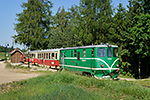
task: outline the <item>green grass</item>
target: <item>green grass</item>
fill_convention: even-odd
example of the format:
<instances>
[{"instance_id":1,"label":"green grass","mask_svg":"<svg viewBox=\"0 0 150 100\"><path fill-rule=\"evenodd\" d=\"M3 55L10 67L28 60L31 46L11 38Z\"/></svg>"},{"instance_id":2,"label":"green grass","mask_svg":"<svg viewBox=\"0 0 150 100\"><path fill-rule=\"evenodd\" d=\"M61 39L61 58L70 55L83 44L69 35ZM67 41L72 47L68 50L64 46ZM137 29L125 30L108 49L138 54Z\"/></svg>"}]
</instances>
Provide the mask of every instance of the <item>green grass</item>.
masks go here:
<instances>
[{"instance_id":1,"label":"green grass","mask_svg":"<svg viewBox=\"0 0 150 100\"><path fill-rule=\"evenodd\" d=\"M27 67L21 66L21 64L17 65L12 65L9 63L7 63L6 66L6 68L10 68L17 69L30 69Z\"/></svg>"},{"instance_id":2,"label":"green grass","mask_svg":"<svg viewBox=\"0 0 150 100\"><path fill-rule=\"evenodd\" d=\"M0 52L0 59L4 60L5 58L5 52ZM8 51L7 53L9 57L10 60L10 55ZM6 58L8 58L7 56Z\"/></svg>"},{"instance_id":3,"label":"green grass","mask_svg":"<svg viewBox=\"0 0 150 100\"><path fill-rule=\"evenodd\" d=\"M89 77L77 75L73 73L65 72L67 71L63 71L61 72L52 73L49 75L39 76L39 77L26 80L12 83L6 84L1 85L0 93L0 100L23 100L21 99L28 100L104 100L113 100L117 99L130 100L135 100L141 99L148 100L150 97L150 89L149 85L150 81L149 80L143 81L133 81L131 82L119 80L120 81L106 80L99 80L92 77Z\"/></svg>"}]
</instances>

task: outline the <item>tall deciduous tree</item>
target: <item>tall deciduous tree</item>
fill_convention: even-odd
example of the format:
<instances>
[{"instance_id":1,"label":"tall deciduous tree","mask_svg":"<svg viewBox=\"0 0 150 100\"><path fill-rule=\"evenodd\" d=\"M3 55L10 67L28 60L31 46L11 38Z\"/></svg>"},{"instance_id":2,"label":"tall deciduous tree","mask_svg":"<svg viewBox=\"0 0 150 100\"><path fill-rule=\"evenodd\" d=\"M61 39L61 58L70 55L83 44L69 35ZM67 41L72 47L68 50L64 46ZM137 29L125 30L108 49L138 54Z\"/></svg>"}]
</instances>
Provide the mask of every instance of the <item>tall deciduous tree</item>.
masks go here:
<instances>
[{"instance_id":1,"label":"tall deciduous tree","mask_svg":"<svg viewBox=\"0 0 150 100\"><path fill-rule=\"evenodd\" d=\"M16 14L17 18L17 23L15 23L15 29L17 33L18 34L13 36L13 38L14 38L16 42L17 40L19 44L23 44L30 47L31 50L38 49L46 49L48 45L48 39L50 36L50 31L51 17L51 13L52 13L50 9L51 9L53 4L50 1L46 0L28 0L28 2L27 3L23 3L21 7L23 8L23 12Z\"/></svg>"}]
</instances>

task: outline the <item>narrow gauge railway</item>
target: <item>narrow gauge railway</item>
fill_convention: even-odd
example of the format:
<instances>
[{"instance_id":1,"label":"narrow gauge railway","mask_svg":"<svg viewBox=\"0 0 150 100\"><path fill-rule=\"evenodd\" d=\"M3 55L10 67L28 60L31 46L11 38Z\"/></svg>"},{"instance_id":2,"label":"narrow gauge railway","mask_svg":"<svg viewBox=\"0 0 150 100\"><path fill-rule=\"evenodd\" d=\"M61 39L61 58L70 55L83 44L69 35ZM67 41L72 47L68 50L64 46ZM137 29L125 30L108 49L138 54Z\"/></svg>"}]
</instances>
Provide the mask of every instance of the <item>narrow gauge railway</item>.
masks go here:
<instances>
[{"instance_id":1,"label":"narrow gauge railway","mask_svg":"<svg viewBox=\"0 0 150 100\"><path fill-rule=\"evenodd\" d=\"M103 44L105 45L94 45L88 46L72 47L56 49L38 50L33 51L29 51L29 62L36 65L43 66L50 68L63 69L67 69L67 70L79 72L84 73L88 73L94 75L94 77L99 78L104 78L109 77L116 78L118 77L119 69L119 59L118 46L107 44ZM28 63L28 52L25 52L21 57L21 61L24 63Z\"/></svg>"}]
</instances>

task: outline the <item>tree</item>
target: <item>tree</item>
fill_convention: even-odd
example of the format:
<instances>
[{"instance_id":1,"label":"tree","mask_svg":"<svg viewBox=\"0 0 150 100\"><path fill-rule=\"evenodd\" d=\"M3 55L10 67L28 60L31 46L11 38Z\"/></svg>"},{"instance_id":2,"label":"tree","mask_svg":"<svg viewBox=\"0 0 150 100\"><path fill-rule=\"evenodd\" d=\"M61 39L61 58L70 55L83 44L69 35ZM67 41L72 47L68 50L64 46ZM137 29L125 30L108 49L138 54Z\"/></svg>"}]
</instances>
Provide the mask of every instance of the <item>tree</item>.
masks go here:
<instances>
[{"instance_id":1,"label":"tree","mask_svg":"<svg viewBox=\"0 0 150 100\"><path fill-rule=\"evenodd\" d=\"M46 49L48 45L48 39L50 36L50 32L51 16L52 18L51 13L52 13L50 9L51 9L53 4L50 1L46 0L28 0L28 3L23 3L21 7L23 8L23 12L22 12L15 15L19 18L15 19L17 20L17 23L13 25L15 25L15 29L17 33L18 34L13 36L13 38L14 38L16 42L17 40L19 44L23 44L29 47L30 47L31 50L40 49Z\"/></svg>"},{"instance_id":2,"label":"tree","mask_svg":"<svg viewBox=\"0 0 150 100\"><path fill-rule=\"evenodd\" d=\"M124 63L120 64L123 66L122 68L130 74L135 75L135 77L141 77L141 63L144 63L144 61L143 59L147 58L149 55L149 35L150 37L149 28L149 14L147 13L146 15L145 10L144 8L143 10L143 4L141 4L140 0L129 0L129 5L128 7L129 9L125 15L125 17L121 20L125 20L121 23L119 23L120 25L115 24L114 26L117 25L117 26L118 27L114 28L116 33L113 38L115 40L117 39L119 46L120 47L122 51L121 52L121 60L126 63ZM120 20L116 20L117 23ZM120 31L117 30L119 29ZM116 14L115 16L117 16ZM116 35L116 39L115 37Z\"/></svg>"},{"instance_id":3,"label":"tree","mask_svg":"<svg viewBox=\"0 0 150 100\"><path fill-rule=\"evenodd\" d=\"M123 4L119 3L119 4L116 9L117 11L114 15L113 19L112 17L112 22L109 24L111 24L111 28L109 28L109 31L107 35L111 44L113 44L118 45L119 49L119 56L120 68L121 68L120 72L123 74L127 72L127 73L130 72L131 74L132 70L132 69L128 67L131 66L130 62L128 61L132 58L128 57L130 56L130 52L129 52L127 47L126 49L126 45L128 45L128 41L127 43L125 36L124 38L124 34L125 34L127 29L129 28L127 26L126 28L126 23L127 25L125 18L126 20L127 11L123 6Z\"/></svg>"},{"instance_id":4,"label":"tree","mask_svg":"<svg viewBox=\"0 0 150 100\"><path fill-rule=\"evenodd\" d=\"M109 42L107 38L108 30L110 28L110 24L112 13L111 4L110 6L111 0L81 0L80 2L80 6L78 8L79 14L77 18L79 25L79 32L77 34L79 38L80 42L80 45L84 45L99 44L102 42L105 43L105 42Z\"/></svg>"},{"instance_id":5,"label":"tree","mask_svg":"<svg viewBox=\"0 0 150 100\"><path fill-rule=\"evenodd\" d=\"M142 5L143 5L144 11L144 13L149 13L150 15L150 1L148 0L141 0L139 1L141 6Z\"/></svg>"},{"instance_id":6,"label":"tree","mask_svg":"<svg viewBox=\"0 0 150 100\"><path fill-rule=\"evenodd\" d=\"M69 15L70 13L65 11L64 6L61 10L61 7L60 7L57 12L56 15L55 14L53 21L54 19L53 26L55 28L53 28L51 37L50 38L48 47L51 48L57 48L66 47L73 46L74 42L74 34L73 34L71 25L69 23Z\"/></svg>"}]
</instances>

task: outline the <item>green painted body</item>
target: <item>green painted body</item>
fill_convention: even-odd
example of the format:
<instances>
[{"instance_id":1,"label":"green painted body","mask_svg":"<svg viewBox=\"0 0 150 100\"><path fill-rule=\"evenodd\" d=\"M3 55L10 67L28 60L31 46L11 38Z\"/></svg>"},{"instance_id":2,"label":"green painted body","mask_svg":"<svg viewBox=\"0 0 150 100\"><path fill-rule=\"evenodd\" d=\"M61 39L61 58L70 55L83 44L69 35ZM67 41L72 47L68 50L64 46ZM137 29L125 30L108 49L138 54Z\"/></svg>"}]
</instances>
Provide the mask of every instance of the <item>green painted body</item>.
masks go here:
<instances>
[{"instance_id":1,"label":"green painted body","mask_svg":"<svg viewBox=\"0 0 150 100\"><path fill-rule=\"evenodd\" d=\"M93 74L96 77L101 78L106 76L111 75L112 78L116 78L118 76L119 62L119 60L118 55L116 56L114 58L113 53L113 49L117 49L117 55L118 53L118 47L116 46L109 47L105 45L98 45L94 46L88 46L76 47L61 49L60 51L60 55L59 60L60 68L62 68L73 71L80 72L84 72ZM105 52L105 56L101 57L98 56L98 49L103 49ZM112 56L110 57L107 56L107 49L110 49L112 53ZM103 64L103 68L102 66ZM116 66L117 64L118 66Z\"/></svg>"}]
</instances>

